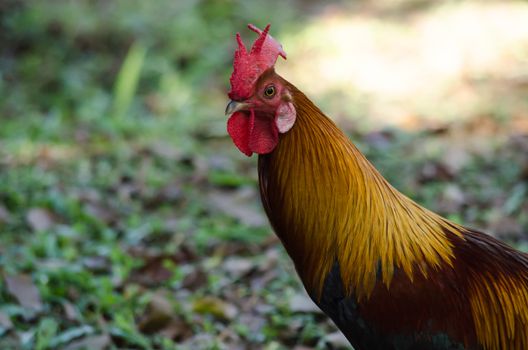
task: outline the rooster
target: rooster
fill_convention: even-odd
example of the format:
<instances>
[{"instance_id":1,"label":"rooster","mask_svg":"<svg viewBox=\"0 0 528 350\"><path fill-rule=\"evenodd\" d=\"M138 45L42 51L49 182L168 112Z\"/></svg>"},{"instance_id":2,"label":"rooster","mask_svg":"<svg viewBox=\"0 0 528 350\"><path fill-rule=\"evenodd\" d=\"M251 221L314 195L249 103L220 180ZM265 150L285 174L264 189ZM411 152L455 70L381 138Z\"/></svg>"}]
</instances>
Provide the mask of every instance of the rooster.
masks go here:
<instances>
[{"instance_id":1,"label":"rooster","mask_svg":"<svg viewBox=\"0 0 528 350\"><path fill-rule=\"evenodd\" d=\"M248 157L257 152L260 194L265 211L273 228L292 260L307 292L314 301L335 323L356 350L444 350L449 349L528 350L528 256L485 234L454 223L422 207L392 187L335 124L302 92L275 72L274 66L278 56L287 57L280 44L268 34L270 25L263 30L248 25L258 36L249 52L237 33L238 47L234 55L234 68L230 81L227 130L237 148Z\"/></svg>"}]
</instances>

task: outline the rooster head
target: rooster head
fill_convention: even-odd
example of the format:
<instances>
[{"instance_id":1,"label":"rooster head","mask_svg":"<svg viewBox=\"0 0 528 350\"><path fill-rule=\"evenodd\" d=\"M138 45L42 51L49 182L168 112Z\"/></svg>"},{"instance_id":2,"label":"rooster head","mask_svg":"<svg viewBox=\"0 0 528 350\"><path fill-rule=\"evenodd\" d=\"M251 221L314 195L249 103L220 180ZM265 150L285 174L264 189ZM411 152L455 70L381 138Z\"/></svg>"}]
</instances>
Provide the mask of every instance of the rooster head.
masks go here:
<instances>
[{"instance_id":1,"label":"rooster head","mask_svg":"<svg viewBox=\"0 0 528 350\"><path fill-rule=\"evenodd\" d=\"M279 55L286 59L286 54L279 43L268 34L270 27L269 23L263 31L251 24L247 27L259 35L249 52L248 52L238 32L236 36L238 47L234 55L234 68L230 79L231 89L228 94L230 101L226 109L226 114L231 115L227 123L227 130L233 141L240 151L249 156L254 153L263 154L270 153L278 143L280 133L286 133L295 123L296 114L291 95L284 80L274 73L274 65Z\"/></svg>"}]
</instances>

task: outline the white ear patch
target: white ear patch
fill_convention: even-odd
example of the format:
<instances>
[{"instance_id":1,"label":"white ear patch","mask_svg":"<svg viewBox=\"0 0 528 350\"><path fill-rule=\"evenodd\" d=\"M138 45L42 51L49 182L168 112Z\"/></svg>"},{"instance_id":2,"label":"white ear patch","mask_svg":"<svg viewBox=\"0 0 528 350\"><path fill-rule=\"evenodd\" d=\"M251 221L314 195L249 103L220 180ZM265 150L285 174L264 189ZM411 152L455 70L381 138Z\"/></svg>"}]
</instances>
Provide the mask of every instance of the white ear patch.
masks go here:
<instances>
[{"instance_id":1,"label":"white ear patch","mask_svg":"<svg viewBox=\"0 0 528 350\"><path fill-rule=\"evenodd\" d=\"M290 130L294 124L296 119L296 111L294 105L290 102L284 102L280 104L277 110L275 120L276 125L280 133L284 133Z\"/></svg>"}]
</instances>

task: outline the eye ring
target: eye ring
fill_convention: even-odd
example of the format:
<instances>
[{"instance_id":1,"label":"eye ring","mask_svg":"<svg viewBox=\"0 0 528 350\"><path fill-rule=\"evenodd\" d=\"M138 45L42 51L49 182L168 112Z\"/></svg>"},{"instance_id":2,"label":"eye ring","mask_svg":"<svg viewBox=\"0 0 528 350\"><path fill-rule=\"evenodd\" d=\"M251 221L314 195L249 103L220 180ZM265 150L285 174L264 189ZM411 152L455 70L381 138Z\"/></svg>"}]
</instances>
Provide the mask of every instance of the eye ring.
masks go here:
<instances>
[{"instance_id":1,"label":"eye ring","mask_svg":"<svg viewBox=\"0 0 528 350\"><path fill-rule=\"evenodd\" d=\"M268 98L270 98L274 96L276 92L274 85L270 85L266 87L264 91L264 96Z\"/></svg>"}]
</instances>

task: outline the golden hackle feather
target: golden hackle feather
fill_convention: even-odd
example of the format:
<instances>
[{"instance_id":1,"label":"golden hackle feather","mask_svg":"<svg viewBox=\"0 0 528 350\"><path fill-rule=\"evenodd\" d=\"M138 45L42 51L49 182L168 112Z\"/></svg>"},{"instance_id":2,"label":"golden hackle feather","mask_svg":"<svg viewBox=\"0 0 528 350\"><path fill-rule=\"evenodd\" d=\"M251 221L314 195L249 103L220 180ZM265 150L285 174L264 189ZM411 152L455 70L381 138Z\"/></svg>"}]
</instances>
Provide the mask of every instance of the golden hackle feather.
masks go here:
<instances>
[{"instance_id":1,"label":"golden hackle feather","mask_svg":"<svg viewBox=\"0 0 528 350\"><path fill-rule=\"evenodd\" d=\"M282 193L279 225L288 226L276 230L289 252L304 257L300 273L311 289L320 293L326 275L337 257L348 294L353 290L359 298L367 297L374 286L379 267L385 284L389 286L395 267L400 267L411 279L417 267L420 273L427 274L427 266L438 267L443 264L450 264L453 254L451 244L446 238L445 231L461 236L462 228L419 206L393 188L386 181L339 129L297 89L290 85L297 113L296 126L283 136L276 150L268 156L281 162L268 161L274 168L267 171L273 184L263 184L270 187L269 195ZM287 238L280 236L280 232L288 232Z\"/></svg>"},{"instance_id":2,"label":"golden hackle feather","mask_svg":"<svg viewBox=\"0 0 528 350\"><path fill-rule=\"evenodd\" d=\"M453 241L466 242L467 229L451 222L420 206L393 188L348 139L305 95L283 79L292 94L297 114L296 125L287 133L282 135L277 148L270 154L259 158L259 175L263 204L273 226L295 264L300 276L308 291L319 297L326 277L336 260L339 264L342 281L347 295L354 294L358 301L368 299L381 272L381 279L389 290L396 269L402 270L411 281L417 277L434 278L434 274L447 268L454 269L455 255ZM467 276L469 285L467 291L477 339L486 350L514 349L528 349L528 276L525 271L514 278L497 268L496 274L488 276Z\"/></svg>"},{"instance_id":3,"label":"golden hackle feather","mask_svg":"<svg viewBox=\"0 0 528 350\"><path fill-rule=\"evenodd\" d=\"M527 286L528 276L518 276L514 279L505 272L498 272L492 275L488 273L483 277L471 281L470 286L471 293L470 298L471 309L475 323L476 336L485 349L495 350L504 349L528 349L528 291ZM519 282L524 280L524 284Z\"/></svg>"}]
</instances>

